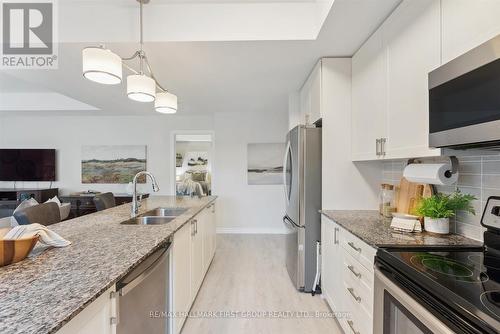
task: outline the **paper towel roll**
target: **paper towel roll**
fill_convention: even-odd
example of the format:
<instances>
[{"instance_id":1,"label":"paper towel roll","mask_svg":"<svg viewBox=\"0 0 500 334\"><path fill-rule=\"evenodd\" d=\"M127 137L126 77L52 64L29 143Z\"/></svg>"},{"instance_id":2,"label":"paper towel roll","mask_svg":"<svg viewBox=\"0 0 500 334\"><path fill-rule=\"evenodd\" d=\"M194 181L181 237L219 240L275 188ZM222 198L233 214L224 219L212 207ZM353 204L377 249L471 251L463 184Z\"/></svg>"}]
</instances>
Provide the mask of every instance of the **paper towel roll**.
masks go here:
<instances>
[{"instance_id":1,"label":"paper towel roll","mask_svg":"<svg viewBox=\"0 0 500 334\"><path fill-rule=\"evenodd\" d=\"M438 185L450 185L456 182L458 178L458 172L451 174L451 170L452 168L450 164L408 164L404 170L403 176L410 182L419 183L431 184Z\"/></svg>"}]
</instances>

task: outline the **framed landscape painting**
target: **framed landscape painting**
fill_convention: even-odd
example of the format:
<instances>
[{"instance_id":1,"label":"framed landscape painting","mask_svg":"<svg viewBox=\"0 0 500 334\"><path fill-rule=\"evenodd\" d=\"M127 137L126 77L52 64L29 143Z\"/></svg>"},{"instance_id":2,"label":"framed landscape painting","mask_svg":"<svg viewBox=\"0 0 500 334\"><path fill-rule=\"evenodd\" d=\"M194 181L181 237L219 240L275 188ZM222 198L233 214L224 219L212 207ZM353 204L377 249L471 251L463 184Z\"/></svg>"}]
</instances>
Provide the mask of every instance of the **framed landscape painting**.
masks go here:
<instances>
[{"instance_id":1,"label":"framed landscape painting","mask_svg":"<svg viewBox=\"0 0 500 334\"><path fill-rule=\"evenodd\" d=\"M136 173L146 170L146 157L147 147L144 145L115 145L111 146L100 145L96 146L82 146L82 159L81 163L82 175L82 183L87 184L125 184L131 182ZM145 178L141 178L140 182L145 182Z\"/></svg>"},{"instance_id":2,"label":"framed landscape painting","mask_svg":"<svg viewBox=\"0 0 500 334\"><path fill-rule=\"evenodd\" d=\"M247 151L247 161L248 167L247 169L248 185L278 185L283 184L283 162L285 150L285 144L281 143L260 143L256 144L248 144Z\"/></svg>"}]
</instances>

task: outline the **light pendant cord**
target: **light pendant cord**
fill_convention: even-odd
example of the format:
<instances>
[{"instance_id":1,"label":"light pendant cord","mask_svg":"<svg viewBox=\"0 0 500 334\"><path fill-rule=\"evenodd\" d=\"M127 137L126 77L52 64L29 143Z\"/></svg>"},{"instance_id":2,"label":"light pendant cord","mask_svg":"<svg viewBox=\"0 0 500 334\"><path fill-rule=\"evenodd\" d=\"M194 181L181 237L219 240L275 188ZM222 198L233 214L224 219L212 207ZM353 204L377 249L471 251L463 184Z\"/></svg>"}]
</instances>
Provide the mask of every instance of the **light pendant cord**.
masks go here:
<instances>
[{"instance_id":1,"label":"light pendant cord","mask_svg":"<svg viewBox=\"0 0 500 334\"><path fill-rule=\"evenodd\" d=\"M143 56L144 58L143 51L143 0L140 0L140 56L139 54L140 62L140 73L142 76L143 72Z\"/></svg>"}]
</instances>

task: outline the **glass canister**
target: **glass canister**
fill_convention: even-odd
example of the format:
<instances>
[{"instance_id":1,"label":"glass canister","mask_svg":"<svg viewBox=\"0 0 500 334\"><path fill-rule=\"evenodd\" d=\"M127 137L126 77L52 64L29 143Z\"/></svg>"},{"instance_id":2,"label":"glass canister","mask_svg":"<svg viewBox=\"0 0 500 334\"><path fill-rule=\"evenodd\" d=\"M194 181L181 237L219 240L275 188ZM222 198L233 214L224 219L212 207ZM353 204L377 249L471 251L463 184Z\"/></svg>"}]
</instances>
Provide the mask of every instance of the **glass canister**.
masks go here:
<instances>
[{"instance_id":1,"label":"glass canister","mask_svg":"<svg viewBox=\"0 0 500 334\"><path fill-rule=\"evenodd\" d=\"M381 215L388 218L392 217L392 213L396 211L396 209L394 203L394 186L391 184L381 184L381 187L379 197L379 211Z\"/></svg>"}]
</instances>

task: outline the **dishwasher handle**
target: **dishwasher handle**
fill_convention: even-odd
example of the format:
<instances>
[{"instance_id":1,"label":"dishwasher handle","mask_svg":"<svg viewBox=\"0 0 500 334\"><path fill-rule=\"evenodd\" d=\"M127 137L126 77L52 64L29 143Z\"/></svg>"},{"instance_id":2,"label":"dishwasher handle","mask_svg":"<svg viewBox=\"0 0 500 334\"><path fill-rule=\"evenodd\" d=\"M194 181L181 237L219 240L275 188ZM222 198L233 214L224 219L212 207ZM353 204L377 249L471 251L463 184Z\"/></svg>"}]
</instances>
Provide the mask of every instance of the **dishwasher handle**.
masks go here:
<instances>
[{"instance_id":1,"label":"dishwasher handle","mask_svg":"<svg viewBox=\"0 0 500 334\"><path fill-rule=\"evenodd\" d=\"M153 253L136 268L134 269L121 280L117 284L117 290L119 290L120 296L125 296L129 292L135 287L143 281L155 270L157 266L165 256L168 256L170 248L171 243L169 242L161 248Z\"/></svg>"}]
</instances>

